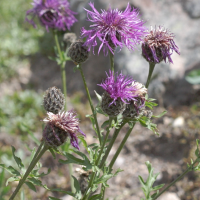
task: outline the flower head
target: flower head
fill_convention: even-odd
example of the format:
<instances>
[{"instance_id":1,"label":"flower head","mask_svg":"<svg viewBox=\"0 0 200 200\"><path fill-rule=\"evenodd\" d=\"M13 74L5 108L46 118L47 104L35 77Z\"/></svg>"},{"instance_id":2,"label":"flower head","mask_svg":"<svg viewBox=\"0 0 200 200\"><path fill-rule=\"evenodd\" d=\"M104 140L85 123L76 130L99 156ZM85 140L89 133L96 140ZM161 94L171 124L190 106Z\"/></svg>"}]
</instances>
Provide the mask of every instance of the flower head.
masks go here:
<instances>
[{"instance_id":1,"label":"flower head","mask_svg":"<svg viewBox=\"0 0 200 200\"><path fill-rule=\"evenodd\" d=\"M109 49L113 53L114 48L118 46L121 48L125 46L129 49L134 50L136 45L140 43L146 29L143 25L145 22L138 18L139 13L137 9L132 9L129 3L124 11L120 11L117 9L112 10L110 7L107 11L103 10L102 9L100 14L95 8L93 3L89 3L93 11L86 10L88 15L88 20L94 24L90 25L91 30L87 30L83 27L81 31L82 33L82 37L87 37L85 45L89 47L89 51L93 46L93 51L94 53L94 48L97 44L97 37L101 42L101 46L100 44L98 54L103 47L104 54L107 55Z\"/></svg>"},{"instance_id":2,"label":"flower head","mask_svg":"<svg viewBox=\"0 0 200 200\"><path fill-rule=\"evenodd\" d=\"M145 59L149 62L159 63L160 62L164 59L165 63L166 62L167 58L169 62L173 63L171 56L174 50L177 54L180 54L179 50L174 41L174 34L171 33L162 27L158 26L160 27L153 29L151 26L151 29L146 35L143 41L142 46L142 54Z\"/></svg>"},{"instance_id":3,"label":"flower head","mask_svg":"<svg viewBox=\"0 0 200 200\"><path fill-rule=\"evenodd\" d=\"M69 2L66 0L33 0L33 8L27 11L26 16L27 14L26 20L30 23L35 27L36 27L35 23L34 23L33 19L36 15L38 17L41 23L47 30L48 32L49 28L51 28L60 30L64 30L68 29L69 30L72 25L77 21L75 17L74 16L75 12L71 11L69 8ZM28 19L28 15L32 15L32 19Z\"/></svg>"},{"instance_id":4,"label":"flower head","mask_svg":"<svg viewBox=\"0 0 200 200\"><path fill-rule=\"evenodd\" d=\"M78 149L79 149L77 134L79 133L85 136L85 134L80 130L79 125L79 121L76 117L76 113L73 111L69 111L65 112L59 112L58 114L54 114L50 112L47 113L48 115L49 116L42 121L47 122L47 129L51 128L52 129L51 133L47 131L44 131L43 136L44 140L49 144L51 145L58 146L64 143L65 139L69 136L70 138L71 145Z\"/></svg>"},{"instance_id":5,"label":"flower head","mask_svg":"<svg viewBox=\"0 0 200 200\"><path fill-rule=\"evenodd\" d=\"M100 86L108 93L113 100L110 104L115 103L115 102L118 98L125 103L127 103L131 100L135 100L136 97L138 97L137 91L137 87L134 85L131 84L135 81L130 77L127 77L122 74L123 73L118 74L118 71L115 75L110 69L109 74L109 76L106 72L107 76L107 78L100 84L98 85Z\"/></svg>"}]
</instances>

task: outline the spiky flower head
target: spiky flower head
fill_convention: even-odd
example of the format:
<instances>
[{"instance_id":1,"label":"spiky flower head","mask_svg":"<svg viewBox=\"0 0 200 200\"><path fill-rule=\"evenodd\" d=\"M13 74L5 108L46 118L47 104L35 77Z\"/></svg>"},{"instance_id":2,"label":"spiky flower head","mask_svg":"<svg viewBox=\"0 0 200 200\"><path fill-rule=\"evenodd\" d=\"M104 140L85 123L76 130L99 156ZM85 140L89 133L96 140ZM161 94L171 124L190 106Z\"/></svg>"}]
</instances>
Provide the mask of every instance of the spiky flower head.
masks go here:
<instances>
[{"instance_id":1,"label":"spiky flower head","mask_svg":"<svg viewBox=\"0 0 200 200\"><path fill-rule=\"evenodd\" d=\"M68 55L71 59L76 65L79 64L83 63L84 62L88 59L89 55L88 47L84 46L84 42L82 40L78 40L74 42L70 45L70 46L68 50Z\"/></svg>"},{"instance_id":2,"label":"spiky flower head","mask_svg":"<svg viewBox=\"0 0 200 200\"><path fill-rule=\"evenodd\" d=\"M26 16L26 20L30 23L35 27L36 27L36 25L33 20L37 16L41 24L45 27L47 31L51 28L65 31L66 29L70 30L70 28L77 20L74 16L75 12L71 11L69 8L69 2L66 0L33 0L33 8L27 11ZM28 16L30 15L32 16L29 20Z\"/></svg>"},{"instance_id":3,"label":"spiky flower head","mask_svg":"<svg viewBox=\"0 0 200 200\"><path fill-rule=\"evenodd\" d=\"M132 77L124 76L121 72L120 75L117 71L115 74L110 70L108 75L106 72L107 78L98 86L101 86L110 96L113 99L110 105L114 103L115 105L115 101L118 99L122 99L120 100L127 104L130 100L136 100L134 99L138 96L137 92L137 88L134 84L133 86L132 84L134 81Z\"/></svg>"},{"instance_id":4,"label":"spiky flower head","mask_svg":"<svg viewBox=\"0 0 200 200\"><path fill-rule=\"evenodd\" d=\"M89 47L89 51L93 46L93 54L94 52L94 48L97 44L97 37L101 42L98 52L98 54L103 47L104 55L107 55L109 49L113 54L115 49L118 45L121 49L124 45L130 50L134 50L137 44L139 44L143 37L146 29L143 25L145 22L138 17L139 13L138 9L133 8L128 4L124 12L117 9L113 9L109 8L108 10L101 10L101 14L96 10L93 3L89 3L89 4L93 11L85 9L88 15L88 20L94 24L90 25L91 30L87 30L83 27L81 30L82 34L82 37L87 37L85 45Z\"/></svg>"},{"instance_id":5,"label":"spiky flower head","mask_svg":"<svg viewBox=\"0 0 200 200\"><path fill-rule=\"evenodd\" d=\"M130 101L129 104L126 104L126 107L123 113L123 117L126 118L131 119L136 118L142 115L145 108L145 96L147 93L147 88L142 84L138 82L135 81L130 85L137 89L132 92L136 95L138 96L133 100Z\"/></svg>"},{"instance_id":6,"label":"spiky flower head","mask_svg":"<svg viewBox=\"0 0 200 200\"><path fill-rule=\"evenodd\" d=\"M78 149L79 149L77 134L79 133L85 136L85 134L80 130L79 125L79 120L76 116L76 114L75 112L71 110L72 111L60 112L58 114L54 114L50 112L47 113L48 117L43 120L43 121L47 123L46 127L44 129L43 134L43 138L46 143L48 145L56 147L61 145L66 141L67 137L70 137L70 141L72 146Z\"/></svg>"},{"instance_id":7,"label":"spiky flower head","mask_svg":"<svg viewBox=\"0 0 200 200\"><path fill-rule=\"evenodd\" d=\"M63 92L62 94L61 90L54 86L49 88L45 91L45 92L43 100L43 105L45 109L47 112L51 112L55 114L56 114L64 109L65 102L65 98Z\"/></svg>"},{"instance_id":8,"label":"spiky flower head","mask_svg":"<svg viewBox=\"0 0 200 200\"><path fill-rule=\"evenodd\" d=\"M173 63L171 56L174 50L177 54L180 54L179 50L174 41L174 35L175 34L171 33L163 27L160 26L156 28L151 27L151 31L150 29L143 40L142 47L142 54L145 59L149 62L158 63L162 61L163 59L166 63L167 59L168 59L169 62Z\"/></svg>"}]
</instances>

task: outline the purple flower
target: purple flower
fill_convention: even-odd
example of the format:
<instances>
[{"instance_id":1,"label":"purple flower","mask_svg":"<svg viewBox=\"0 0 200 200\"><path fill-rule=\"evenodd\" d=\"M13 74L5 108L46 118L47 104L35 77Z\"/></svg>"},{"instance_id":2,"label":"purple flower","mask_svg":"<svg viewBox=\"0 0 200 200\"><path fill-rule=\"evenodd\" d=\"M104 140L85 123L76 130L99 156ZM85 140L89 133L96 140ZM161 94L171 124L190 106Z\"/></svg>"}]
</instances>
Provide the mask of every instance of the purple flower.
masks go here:
<instances>
[{"instance_id":1,"label":"purple flower","mask_svg":"<svg viewBox=\"0 0 200 200\"><path fill-rule=\"evenodd\" d=\"M134 82L135 81L131 78L133 77L124 76L121 72L118 76L118 72L114 74L110 69L109 74L109 76L106 72L107 78L100 84L99 84L110 96L113 100L110 104L110 105L114 103L119 97L125 104L129 103L129 101L134 100L139 96L138 89L137 85L133 84Z\"/></svg>"},{"instance_id":2,"label":"purple flower","mask_svg":"<svg viewBox=\"0 0 200 200\"><path fill-rule=\"evenodd\" d=\"M83 27L81 31L82 33L82 37L87 37L85 45L89 47L89 51L93 46L93 54L94 52L94 48L97 44L97 37L101 42L98 52L98 54L103 47L104 55L107 55L109 49L114 55L114 48L118 46L121 48L120 49L124 46L133 51L138 43L139 44L143 37L146 29L143 25L145 22L138 18L139 12L138 10L133 8L128 4L124 12L117 9L112 10L110 7L107 11L103 10L102 9L100 14L94 7L94 3L88 3L94 11L90 11L86 9L89 21L93 23L90 27L92 29L87 30Z\"/></svg>"},{"instance_id":3,"label":"purple flower","mask_svg":"<svg viewBox=\"0 0 200 200\"><path fill-rule=\"evenodd\" d=\"M67 138L69 135L70 139L71 145L78 149L79 149L77 134L79 133L85 136L85 134L80 130L79 125L79 120L76 116L76 113L73 111L69 111L65 112L60 112L57 114L53 114L55 113L48 112L48 117L43 120L43 121L47 122L47 126L45 127L50 127L53 129L53 133L55 137L52 137L52 135L46 131L44 131L43 136L46 142L53 145L59 141L62 143L63 138ZM54 141L57 140L59 140L58 141Z\"/></svg>"},{"instance_id":4,"label":"purple flower","mask_svg":"<svg viewBox=\"0 0 200 200\"><path fill-rule=\"evenodd\" d=\"M45 27L47 31L51 28L65 31L67 29L69 30L72 25L77 21L75 17L74 16L75 12L71 11L69 8L69 2L66 0L33 0L33 8L27 11L26 16L27 14L26 20L30 23L35 27L36 27L36 25L33 20L36 15L39 19L41 23ZM30 15L33 17L30 19L28 19L28 15Z\"/></svg>"},{"instance_id":5,"label":"purple flower","mask_svg":"<svg viewBox=\"0 0 200 200\"><path fill-rule=\"evenodd\" d=\"M171 33L162 27L158 26L160 27L153 29L151 26L151 29L146 35L143 41L142 46L142 54L145 59L149 62L159 63L160 62L164 59L165 63L168 59L169 62L173 63L171 56L174 50L177 54L180 54L179 50L174 41L174 34Z\"/></svg>"}]
</instances>

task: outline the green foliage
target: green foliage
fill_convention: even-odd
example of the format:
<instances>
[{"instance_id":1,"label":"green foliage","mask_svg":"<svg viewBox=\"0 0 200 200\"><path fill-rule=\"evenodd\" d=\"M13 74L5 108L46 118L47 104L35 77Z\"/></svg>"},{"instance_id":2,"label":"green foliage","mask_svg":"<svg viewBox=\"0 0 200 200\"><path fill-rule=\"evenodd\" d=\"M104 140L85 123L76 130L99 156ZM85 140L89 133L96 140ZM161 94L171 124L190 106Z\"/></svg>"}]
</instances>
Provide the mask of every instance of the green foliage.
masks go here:
<instances>
[{"instance_id":1,"label":"green foliage","mask_svg":"<svg viewBox=\"0 0 200 200\"><path fill-rule=\"evenodd\" d=\"M19 0L15 1L9 0L1 1L0 8L0 21L1 27L0 36L1 40L0 51L0 82L15 74L16 66L24 65L24 61L21 61L21 56L26 56L39 51L38 38L44 36L44 29L40 30L32 28L28 29L26 28L30 26L25 20L25 16L26 10L30 9L30 4L31 0L25 1L27 0Z\"/></svg>"},{"instance_id":2,"label":"green foliage","mask_svg":"<svg viewBox=\"0 0 200 200\"><path fill-rule=\"evenodd\" d=\"M6 195L10 190L10 186L5 186L5 173L4 169L0 169L0 198L1 200L5 200L5 198L4 198Z\"/></svg>"},{"instance_id":3,"label":"green foliage","mask_svg":"<svg viewBox=\"0 0 200 200\"><path fill-rule=\"evenodd\" d=\"M149 175L146 181L145 182L141 176L139 176L139 180L142 186L142 189L144 193L145 197L145 199L143 197L142 200L154 200L152 199L157 195L159 191L158 190L162 188L165 185L163 184L153 187L154 182L155 182L157 177L159 174L160 173L154 174L153 173L153 169L151 164L148 160L145 164L146 164L149 174ZM153 191L157 191L156 192L152 194Z\"/></svg>"},{"instance_id":4,"label":"green foliage","mask_svg":"<svg viewBox=\"0 0 200 200\"><path fill-rule=\"evenodd\" d=\"M151 119L150 119L145 116L143 116L138 119L138 120L142 126L147 128L152 131L157 135L159 135L157 128L157 125L151 122ZM148 98L148 95L146 95L146 97L145 106L151 109L152 110L154 109L152 108L158 105L152 101L155 101L155 99ZM159 118L161 117L168 112L164 111L162 113L156 116L155 115L151 116L155 118Z\"/></svg>"},{"instance_id":5,"label":"green foliage","mask_svg":"<svg viewBox=\"0 0 200 200\"><path fill-rule=\"evenodd\" d=\"M41 104L42 104L42 100L41 95L37 94L38 93L31 91L27 90L22 92L17 92L12 95L3 96L0 100L0 120L1 128L4 132L17 134L18 133L27 133L31 134L30 129L35 130L36 130L37 124L39 122L38 118L40 118L43 116L43 112Z\"/></svg>"},{"instance_id":6,"label":"green foliage","mask_svg":"<svg viewBox=\"0 0 200 200\"><path fill-rule=\"evenodd\" d=\"M0 167L6 170L12 175L11 177L7 179L6 183L6 187L7 186L9 182L20 181L20 179L22 179L26 171L25 165L22 161L22 158L19 157L15 155L16 150L12 145L12 151L13 157L19 169L18 170L16 169L12 166L8 166L8 167L4 164L0 164ZM39 178L45 176L49 174L51 170L49 168L47 172L48 173L41 172L43 173L39 173L40 168L42 167L41 163L37 163L36 167L31 171L28 178L26 179L25 184L32 190L36 192L36 190L35 186L39 186L43 187L48 190L51 190L45 185L43 185ZM35 149L34 148L31 152L31 158L29 162L31 163L32 160L36 152L35 153ZM1 180L0 182L1 184Z\"/></svg>"},{"instance_id":7,"label":"green foliage","mask_svg":"<svg viewBox=\"0 0 200 200\"><path fill-rule=\"evenodd\" d=\"M193 70L184 78L191 84L200 84L200 69L196 69L198 70Z\"/></svg>"}]
</instances>

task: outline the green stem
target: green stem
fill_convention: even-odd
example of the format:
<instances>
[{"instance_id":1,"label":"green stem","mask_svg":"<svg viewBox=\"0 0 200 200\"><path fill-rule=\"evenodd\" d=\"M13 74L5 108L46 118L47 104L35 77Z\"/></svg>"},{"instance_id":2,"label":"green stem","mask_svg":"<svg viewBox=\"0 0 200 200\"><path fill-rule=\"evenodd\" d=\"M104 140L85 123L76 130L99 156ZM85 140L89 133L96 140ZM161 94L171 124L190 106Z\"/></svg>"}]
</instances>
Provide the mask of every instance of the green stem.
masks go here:
<instances>
[{"instance_id":1,"label":"green stem","mask_svg":"<svg viewBox=\"0 0 200 200\"><path fill-rule=\"evenodd\" d=\"M67 94L66 79L65 65L66 63L65 58L63 56L60 46L58 39L57 31L54 31L54 37L55 41L59 56L60 62L61 64L60 65L62 77L62 83L63 91L65 99L65 110L67 110Z\"/></svg>"},{"instance_id":2,"label":"green stem","mask_svg":"<svg viewBox=\"0 0 200 200\"><path fill-rule=\"evenodd\" d=\"M109 52L110 62L111 70L114 74L114 56L110 50Z\"/></svg>"},{"instance_id":3,"label":"green stem","mask_svg":"<svg viewBox=\"0 0 200 200\"><path fill-rule=\"evenodd\" d=\"M43 149L41 149L40 153L38 153L36 158L31 162L26 172L23 177L19 182L17 187L13 193L9 200L13 200L17 194L24 183L31 172L39 160L45 152L49 147L45 145L44 144Z\"/></svg>"},{"instance_id":4,"label":"green stem","mask_svg":"<svg viewBox=\"0 0 200 200\"><path fill-rule=\"evenodd\" d=\"M102 145L101 148L99 155L95 163L96 167L97 166L101 158L103 151L109 135L110 131L111 123L112 123L112 119L110 116L109 120L109 124L107 130L107 132ZM84 200L88 198L90 194L88 191L92 185L96 175L97 174L93 172L90 179L88 186L88 189L84 196L83 195L83 199L81 200ZM89 193L86 195L87 191Z\"/></svg>"},{"instance_id":5,"label":"green stem","mask_svg":"<svg viewBox=\"0 0 200 200\"><path fill-rule=\"evenodd\" d=\"M126 123L125 121L120 125L119 129L115 129L115 131L112 138L110 142L103 158L100 165L100 169L103 168L104 165L108 156L113 145L121 129Z\"/></svg>"},{"instance_id":6,"label":"green stem","mask_svg":"<svg viewBox=\"0 0 200 200\"><path fill-rule=\"evenodd\" d=\"M89 91L88 87L87 86L85 78L80 64L76 67L79 69L79 70L81 74L84 84L87 95L90 105L94 118L96 126L96 129L100 144L101 146L101 136L99 126L98 124L96 112L92 103L91 97Z\"/></svg>"},{"instance_id":7,"label":"green stem","mask_svg":"<svg viewBox=\"0 0 200 200\"><path fill-rule=\"evenodd\" d=\"M67 92L66 79L66 75L65 66L66 62L62 62L61 67L62 79L62 83L63 91L65 99L65 110L67 110Z\"/></svg>"},{"instance_id":8,"label":"green stem","mask_svg":"<svg viewBox=\"0 0 200 200\"><path fill-rule=\"evenodd\" d=\"M133 127L134 129L135 122L129 129L122 141L120 145L112 159L109 165L110 170L111 170L116 160L125 144L132 131Z\"/></svg>"},{"instance_id":9,"label":"green stem","mask_svg":"<svg viewBox=\"0 0 200 200\"><path fill-rule=\"evenodd\" d=\"M160 196L172 186L178 181L182 178L190 171L191 171L191 170L194 166L199 160L199 158L197 158L191 166L186 170L177 178L171 183L162 191L151 200L155 200Z\"/></svg>"},{"instance_id":10,"label":"green stem","mask_svg":"<svg viewBox=\"0 0 200 200\"><path fill-rule=\"evenodd\" d=\"M151 78L155 65L155 63L149 62L149 72L147 80L145 87L148 88L149 84L151 80Z\"/></svg>"}]
</instances>

